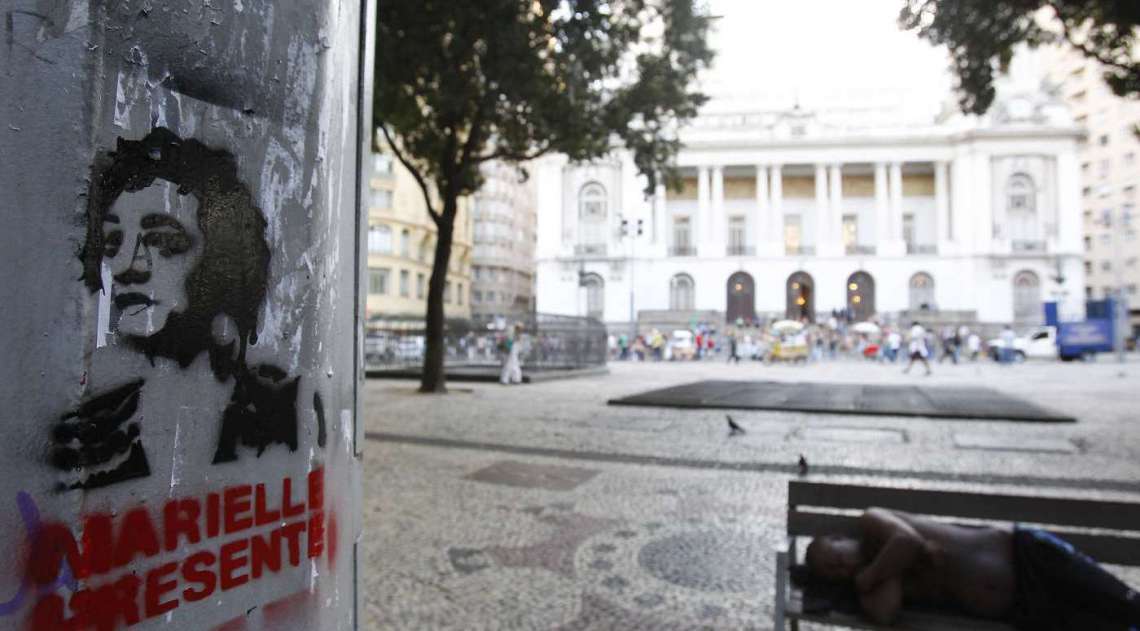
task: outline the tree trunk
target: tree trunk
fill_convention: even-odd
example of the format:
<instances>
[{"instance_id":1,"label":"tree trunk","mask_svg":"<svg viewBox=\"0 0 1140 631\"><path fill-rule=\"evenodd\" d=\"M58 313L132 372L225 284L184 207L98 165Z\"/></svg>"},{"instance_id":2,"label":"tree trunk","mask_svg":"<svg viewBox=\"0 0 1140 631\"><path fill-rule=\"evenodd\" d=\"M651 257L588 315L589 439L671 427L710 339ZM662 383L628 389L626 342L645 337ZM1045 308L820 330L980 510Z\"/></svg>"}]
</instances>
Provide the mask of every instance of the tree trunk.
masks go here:
<instances>
[{"instance_id":1,"label":"tree trunk","mask_svg":"<svg viewBox=\"0 0 1140 631\"><path fill-rule=\"evenodd\" d=\"M446 381L444 365L445 350L444 327L445 323L444 302L444 291L447 280L457 206L457 197L449 195L443 201L443 209L438 227L436 245L432 270L429 283L426 314L425 351L419 392L432 393L446 393Z\"/></svg>"}]
</instances>

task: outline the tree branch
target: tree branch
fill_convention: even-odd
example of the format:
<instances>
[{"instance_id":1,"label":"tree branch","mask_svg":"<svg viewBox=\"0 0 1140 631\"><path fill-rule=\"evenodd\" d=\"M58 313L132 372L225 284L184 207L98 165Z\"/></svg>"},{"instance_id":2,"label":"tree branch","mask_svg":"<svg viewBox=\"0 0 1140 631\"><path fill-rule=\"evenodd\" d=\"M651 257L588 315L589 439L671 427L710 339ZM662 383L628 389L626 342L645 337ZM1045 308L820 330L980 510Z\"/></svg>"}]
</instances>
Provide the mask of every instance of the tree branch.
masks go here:
<instances>
[{"instance_id":1,"label":"tree branch","mask_svg":"<svg viewBox=\"0 0 1140 631\"><path fill-rule=\"evenodd\" d=\"M424 198L426 210L433 222L438 227L441 220L440 214L433 209L431 198L430 191L424 178L413 164L407 159L396 145L393 138L387 129L385 124L381 121L379 126L389 146L398 160L412 175L420 187Z\"/></svg>"},{"instance_id":2,"label":"tree branch","mask_svg":"<svg viewBox=\"0 0 1140 631\"><path fill-rule=\"evenodd\" d=\"M464 170L471 155L479 141L477 139L481 134L481 127L484 121L486 115L485 104L481 99L470 126L468 136L462 148L459 163L460 171Z\"/></svg>"},{"instance_id":3,"label":"tree branch","mask_svg":"<svg viewBox=\"0 0 1140 631\"><path fill-rule=\"evenodd\" d=\"M500 150L487 154L475 157L475 163L481 163L500 159L512 162L525 162L539 157L551 151L553 147L551 143L547 142L540 148L530 152L516 153L505 150Z\"/></svg>"},{"instance_id":4,"label":"tree branch","mask_svg":"<svg viewBox=\"0 0 1140 631\"><path fill-rule=\"evenodd\" d=\"M1109 58L1099 52L1085 43L1078 42L1074 39L1073 34L1068 24L1061 14L1061 11L1054 0L1047 0L1046 4L1052 8L1062 27L1062 34L1067 43L1088 58L1094 59L1103 65L1131 74L1135 74L1135 69L1129 65Z\"/></svg>"}]
</instances>

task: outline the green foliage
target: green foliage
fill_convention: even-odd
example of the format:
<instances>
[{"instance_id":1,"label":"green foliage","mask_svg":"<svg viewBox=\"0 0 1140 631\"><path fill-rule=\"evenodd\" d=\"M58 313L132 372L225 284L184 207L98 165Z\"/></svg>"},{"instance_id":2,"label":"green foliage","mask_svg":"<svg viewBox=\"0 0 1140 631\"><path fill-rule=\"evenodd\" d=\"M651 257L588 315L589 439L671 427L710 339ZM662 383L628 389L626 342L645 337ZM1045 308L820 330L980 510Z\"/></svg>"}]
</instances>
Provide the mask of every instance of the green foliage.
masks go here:
<instances>
[{"instance_id":1,"label":"green foliage","mask_svg":"<svg viewBox=\"0 0 1140 631\"><path fill-rule=\"evenodd\" d=\"M1032 46L1061 41L1103 64L1105 82L1119 96L1140 96L1140 64L1133 56L1133 46L1140 17L1140 3L1136 0L906 0L897 20L902 29L913 30L933 44L947 46L958 81L957 89L961 110L981 115L992 105L995 94L993 84L995 74L1010 62L1015 44L1024 43ZM1041 17L1056 16L1052 24Z\"/></svg>"},{"instance_id":2,"label":"green foliage","mask_svg":"<svg viewBox=\"0 0 1140 631\"><path fill-rule=\"evenodd\" d=\"M672 173L671 162L679 148L676 133L678 123L693 117L706 98L693 87L697 72L709 64L713 55L706 42L707 19L690 0L383 0L379 11L374 99L375 124L392 134L402 159L426 180L434 183L442 198L473 193L481 185L479 163L495 159L518 163L548 152L562 152L574 160L588 160L604 155L620 143L634 152L636 166L650 179L650 192L660 174Z\"/></svg>"}]
</instances>

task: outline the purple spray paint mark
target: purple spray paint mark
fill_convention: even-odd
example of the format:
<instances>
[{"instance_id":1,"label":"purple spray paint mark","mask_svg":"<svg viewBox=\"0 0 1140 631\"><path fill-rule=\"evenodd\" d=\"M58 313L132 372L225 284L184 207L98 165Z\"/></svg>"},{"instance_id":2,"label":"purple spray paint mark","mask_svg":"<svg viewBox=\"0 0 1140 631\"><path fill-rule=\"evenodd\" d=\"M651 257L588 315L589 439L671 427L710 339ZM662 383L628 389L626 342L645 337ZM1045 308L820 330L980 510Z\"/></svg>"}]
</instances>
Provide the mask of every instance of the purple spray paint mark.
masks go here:
<instances>
[{"instance_id":1,"label":"purple spray paint mark","mask_svg":"<svg viewBox=\"0 0 1140 631\"><path fill-rule=\"evenodd\" d=\"M33 499L27 492L19 491L16 497L16 502L27 533L28 542L34 542L40 529L40 514L38 508ZM40 587L38 591L40 595L53 592L64 586L68 587L72 591L77 591L78 585L65 559L61 565L60 572L52 583ZM25 576L16 594L10 599L0 603L0 615L10 615L18 611L22 606L29 590L31 589L30 578Z\"/></svg>"}]
</instances>

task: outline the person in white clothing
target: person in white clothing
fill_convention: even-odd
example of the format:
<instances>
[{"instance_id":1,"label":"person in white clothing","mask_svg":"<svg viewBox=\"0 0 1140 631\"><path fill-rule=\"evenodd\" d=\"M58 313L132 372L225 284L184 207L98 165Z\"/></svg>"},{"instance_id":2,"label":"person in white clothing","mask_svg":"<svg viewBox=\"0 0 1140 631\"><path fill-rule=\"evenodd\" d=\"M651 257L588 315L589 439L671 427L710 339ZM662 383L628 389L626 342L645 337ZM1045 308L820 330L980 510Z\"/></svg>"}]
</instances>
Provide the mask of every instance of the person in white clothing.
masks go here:
<instances>
[{"instance_id":1,"label":"person in white clothing","mask_svg":"<svg viewBox=\"0 0 1140 631\"><path fill-rule=\"evenodd\" d=\"M519 355L521 348L521 327L517 325L509 328L508 333L504 340L504 356L500 379L500 383L504 385L521 383L522 379Z\"/></svg>"},{"instance_id":2,"label":"person in white clothing","mask_svg":"<svg viewBox=\"0 0 1140 631\"><path fill-rule=\"evenodd\" d=\"M926 370L925 374L929 376L932 372L927 359L928 352L926 338L926 331L917 321L913 322L909 332L909 343L908 347L909 357L909 361L907 366L904 370L904 374L909 372L915 361L921 361Z\"/></svg>"}]
</instances>

